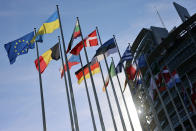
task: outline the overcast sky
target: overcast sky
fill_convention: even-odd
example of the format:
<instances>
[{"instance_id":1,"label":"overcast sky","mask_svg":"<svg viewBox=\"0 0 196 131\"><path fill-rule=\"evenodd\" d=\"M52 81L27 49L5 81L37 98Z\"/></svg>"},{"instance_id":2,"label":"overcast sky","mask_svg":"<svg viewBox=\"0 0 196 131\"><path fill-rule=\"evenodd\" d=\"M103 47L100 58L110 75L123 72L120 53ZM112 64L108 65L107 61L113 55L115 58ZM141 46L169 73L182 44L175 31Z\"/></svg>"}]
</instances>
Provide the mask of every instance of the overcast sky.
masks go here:
<instances>
[{"instance_id":1,"label":"overcast sky","mask_svg":"<svg viewBox=\"0 0 196 131\"><path fill-rule=\"evenodd\" d=\"M75 23L77 15L79 17L82 30L84 37L94 30L97 25L103 43L115 35L122 54L128 44L133 42L142 28L150 28L150 26L156 26L161 27L161 23L156 14L154 7L158 9L161 16L168 30L170 30L175 26L179 26L181 22L171 0L134 0L114 1L110 0L106 1L102 0L97 1L87 0L80 1L78 0L73 1L63 0L1 0L0 9L0 62L0 131L42 131L42 124L40 94L38 74L33 61L36 59L36 50L29 50L29 53L18 57L13 65L10 65L6 52L3 45L14 40L32 31L34 27L39 28L56 9L56 4L59 4L60 11L65 39L66 44L69 42ZM68 111L64 81L60 76L59 69L62 61L52 61L42 75L46 114L46 119L48 131L67 131L71 130ZM73 87L77 110L79 125L81 131L91 131L93 130L84 83L78 86L74 73L80 68L80 64L71 69ZM108 105L106 98L106 94L102 92L103 83L100 74L95 74L94 78L105 125L107 131L113 131L113 127ZM55 32L44 36L44 42L39 44L40 55L53 46L57 41L57 37L61 33L57 29ZM125 94L132 120L136 131L141 130L135 109L133 106L132 99L128 90L126 90ZM195 0L174 0L178 3L187 8L192 16L196 12L196 4ZM87 80L92 102L98 130L101 130L90 80ZM122 129L110 84L108 90L112 102L112 106L115 112L115 117L117 121L118 131ZM122 109L128 131L131 130L118 86L115 87ZM87 49L90 60L98 47L92 47ZM104 62L101 62L104 72L105 79L107 74ZM115 64L120 60L118 54L114 54ZM120 74L122 87L124 84L124 73ZM82 50L83 63L87 64ZM115 85L118 85L116 78L113 78ZM79 37L74 44L81 40ZM109 64L111 60L109 56L108 60Z\"/></svg>"}]
</instances>

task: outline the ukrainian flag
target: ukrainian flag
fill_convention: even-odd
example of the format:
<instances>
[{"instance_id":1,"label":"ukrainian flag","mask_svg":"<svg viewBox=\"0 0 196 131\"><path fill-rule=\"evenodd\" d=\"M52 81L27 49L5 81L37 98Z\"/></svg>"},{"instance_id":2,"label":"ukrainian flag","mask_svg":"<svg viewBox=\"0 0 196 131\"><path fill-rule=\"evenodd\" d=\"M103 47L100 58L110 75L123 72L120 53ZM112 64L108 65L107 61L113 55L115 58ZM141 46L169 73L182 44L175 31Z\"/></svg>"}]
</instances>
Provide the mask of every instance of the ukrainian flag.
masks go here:
<instances>
[{"instance_id":1,"label":"ukrainian flag","mask_svg":"<svg viewBox=\"0 0 196 131\"><path fill-rule=\"evenodd\" d=\"M36 39L39 39L39 37L45 34L47 34L52 33L52 32L60 27L58 13L57 11L53 13L45 23L44 22L42 26L41 26L36 34L31 41L31 43L34 43Z\"/></svg>"}]
</instances>

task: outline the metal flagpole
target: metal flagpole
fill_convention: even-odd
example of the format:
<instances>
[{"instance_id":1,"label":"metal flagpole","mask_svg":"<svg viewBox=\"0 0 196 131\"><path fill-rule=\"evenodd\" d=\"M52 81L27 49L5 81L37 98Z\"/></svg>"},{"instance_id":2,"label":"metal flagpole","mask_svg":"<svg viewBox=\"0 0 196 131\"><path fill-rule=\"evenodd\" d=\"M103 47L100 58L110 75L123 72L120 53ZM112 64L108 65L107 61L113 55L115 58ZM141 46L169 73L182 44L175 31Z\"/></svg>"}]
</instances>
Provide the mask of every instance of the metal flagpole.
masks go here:
<instances>
[{"instance_id":1,"label":"metal flagpole","mask_svg":"<svg viewBox=\"0 0 196 131\"><path fill-rule=\"evenodd\" d=\"M150 124L148 124L148 122L147 122L147 118L144 116L145 119L144 122L141 122L145 124L142 124L142 127L144 127L145 130L147 128L147 130L150 130ZM137 75L135 76L135 80L134 79L133 86L136 89L137 88L137 85L136 84L137 84L137 76L138 74L141 74L139 73L139 70L136 70L136 73L135 74ZM140 91L138 87L137 91ZM134 101L136 98L134 97ZM133 62L133 60L132 61ZM144 89L142 88L142 89ZM143 91L143 90L142 90ZM141 121L142 121L142 120Z\"/></svg>"},{"instance_id":2,"label":"metal flagpole","mask_svg":"<svg viewBox=\"0 0 196 131\"><path fill-rule=\"evenodd\" d=\"M143 88L148 100L149 100L149 103L152 108L150 109L152 109L152 113L154 117L154 119L159 131L163 131L162 130L160 123L158 119L158 117L157 113L153 104L153 102L147 90L147 86L145 85L144 84L145 83L143 78L140 74L140 77L141 79L144 86L144 88ZM134 62L138 68L138 66L137 63L134 61Z\"/></svg>"},{"instance_id":3,"label":"metal flagpole","mask_svg":"<svg viewBox=\"0 0 196 131\"><path fill-rule=\"evenodd\" d=\"M143 77L142 78L141 74L139 74L142 81L142 83L144 87L145 88L143 88L148 100L149 100L149 103L152 108L150 109L152 109L152 113L154 117L154 119L159 131L163 131L162 130L158 117L157 113L153 104L153 102L147 90L147 86L145 84ZM138 65L136 61L135 62L135 58L133 62L137 65L135 66L138 67Z\"/></svg>"},{"instance_id":4,"label":"metal flagpole","mask_svg":"<svg viewBox=\"0 0 196 131\"><path fill-rule=\"evenodd\" d=\"M39 70L39 75L40 89L41 100L42 114L43 127L43 131L46 131L47 130L46 125L45 109L44 104L44 98L43 94L42 81L41 73L40 72L41 72L40 69L40 68L39 53L37 41L35 40L36 47L37 57ZM36 34L36 28L34 28L34 34Z\"/></svg>"},{"instance_id":5,"label":"metal flagpole","mask_svg":"<svg viewBox=\"0 0 196 131\"><path fill-rule=\"evenodd\" d=\"M120 117L121 121L124 131L127 131L124 120L120 106L117 96L114 86L111 75L110 74L109 67L107 62L106 57L107 56L103 55L104 56L104 60L106 65L109 77L112 87L112 89L114 96L117 107ZM99 39L101 46L102 44L102 42L99 34L98 27L96 27L97 32Z\"/></svg>"},{"instance_id":6,"label":"metal flagpole","mask_svg":"<svg viewBox=\"0 0 196 131\"><path fill-rule=\"evenodd\" d=\"M82 33L79 21L79 18L77 17L78 22L81 33L80 31L81 35L81 36L83 43L82 41L83 44L85 55L87 62L88 67L90 75L90 77L92 85L94 95L96 103L97 109L98 109L98 113L101 125L102 131L105 131L105 127L102 115L101 110L99 103L98 97L97 94L95 87L95 84L93 79L92 74L90 67L90 63L88 57L86 49L84 42Z\"/></svg>"},{"instance_id":7,"label":"metal flagpole","mask_svg":"<svg viewBox=\"0 0 196 131\"><path fill-rule=\"evenodd\" d=\"M60 15L58 5L56 5L58 13L59 19L60 28L62 41L63 47L65 58L65 59L67 70L69 85L70 90L69 88L71 98L73 113L75 123L75 127L76 131L79 131L78 119L77 114L75 102L73 90L71 78L70 72L68 64L68 60L66 52L66 48L64 40L63 31L61 23Z\"/></svg>"},{"instance_id":8,"label":"metal flagpole","mask_svg":"<svg viewBox=\"0 0 196 131\"><path fill-rule=\"evenodd\" d=\"M64 64L63 55L60 42L60 36L58 36L59 44L61 59L63 68L64 78L66 91L67 97L68 106L70 118L72 131L74 131L74 124L73 119L71 106L69 93L67 81L65 70Z\"/></svg>"},{"instance_id":9,"label":"metal flagpole","mask_svg":"<svg viewBox=\"0 0 196 131\"><path fill-rule=\"evenodd\" d=\"M190 114L189 114L187 109L181 96L178 89L177 90L176 82L174 82L174 85L175 89L177 92L179 96L181 102L185 111L190 122L191 126L194 131L195 129L196 131L195 126L191 118L190 119ZM167 68L171 77L172 77L171 73L169 69L170 68ZM173 81L175 81L174 78ZM168 66L167 65L167 67L168 67Z\"/></svg>"},{"instance_id":10,"label":"metal flagpole","mask_svg":"<svg viewBox=\"0 0 196 131\"><path fill-rule=\"evenodd\" d=\"M183 130L185 131L186 129L182 120L180 117L179 113L173 99L169 89L167 88L169 88L167 85L166 90L169 95L169 97L171 101L175 111L177 115L178 121L179 119L180 125L181 125ZM166 85L165 79L162 73L162 71L160 71L162 77L163 79L163 81Z\"/></svg>"},{"instance_id":11,"label":"metal flagpole","mask_svg":"<svg viewBox=\"0 0 196 131\"><path fill-rule=\"evenodd\" d=\"M104 90L106 91L106 95L109 106L110 112L112 117L112 121L114 126L115 131L119 131L117 129L116 121L115 123L114 113L113 113L111 104L110 99L108 93L107 88ZM99 64L100 68L103 82L105 87L106 87L106 83L105 84L104 77L102 69L100 62Z\"/></svg>"},{"instance_id":12,"label":"metal flagpole","mask_svg":"<svg viewBox=\"0 0 196 131\"><path fill-rule=\"evenodd\" d=\"M157 114L153 116L155 116L155 120L158 126L158 129L159 131L162 131L162 129L160 123L158 122L158 117ZM125 76L128 82L128 85L129 85L129 91L130 91L131 95L132 96L132 93L130 88L131 88L131 84L129 83L128 78L127 76L126 73L125 73ZM118 49L118 54L119 54L120 59L122 59L116 40L115 41L116 43L115 43ZM149 94L147 93L147 90L144 88L145 91L147 95L148 94L147 97L150 98ZM155 113L155 109L154 106L152 106L153 107L153 114ZM123 67L124 72L126 72L125 69L124 65L122 65ZM152 104L152 100L150 99L151 101L150 101L151 105L154 105ZM137 63L135 62L137 67L138 66ZM144 83L144 80L142 79L143 82ZM114 37L115 38L115 36ZM138 114L137 114L138 115ZM138 117L139 117L139 116Z\"/></svg>"},{"instance_id":13,"label":"metal flagpole","mask_svg":"<svg viewBox=\"0 0 196 131\"><path fill-rule=\"evenodd\" d=\"M125 78L126 78L129 88L129 90L132 98L131 86L130 81L129 83L128 76L127 77L126 73L125 74ZM118 50L118 53L121 61L122 58L119 50L119 48L116 41L114 34L113 37L115 41L116 46ZM122 63L123 71L126 72L125 69L124 65ZM139 118L138 112L137 114L138 118ZM135 104L133 100L134 106Z\"/></svg>"},{"instance_id":14,"label":"metal flagpole","mask_svg":"<svg viewBox=\"0 0 196 131\"><path fill-rule=\"evenodd\" d=\"M196 111L195 107L192 102L192 101L189 96L185 87L183 87L186 94L188 98L189 102L190 102L194 112L196 113ZM191 93L193 88L193 87L191 82L186 72L185 75L188 81L189 85L191 88Z\"/></svg>"},{"instance_id":15,"label":"metal flagpole","mask_svg":"<svg viewBox=\"0 0 196 131\"><path fill-rule=\"evenodd\" d=\"M151 110L152 108L152 113L154 117L155 122L159 131L163 131L162 130L159 119L158 120L157 110L156 112L155 108L153 104L153 101L147 90L147 86L146 86L143 78L140 73L140 77L142 81L142 83L144 87L145 88L143 88L148 100L151 100L149 101L151 108L152 106ZM133 61L136 65L137 68L138 66L138 65L135 58L134 60L133 60ZM128 43L129 45L131 44L129 43Z\"/></svg>"},{"instance_id":16,"label":"metal flagpole","mask_svg":"<svg viewBox=\"0 0 196 131\"><path fill-rule=\"evenodd\" d=\"M155 82L155 80L150 66L147 59L146 58L145 54L144 57L147 64L148 69L150 72L151 77L153 78L153 83L154 81L155 88L157 92L162 105L163 105L163 109L165 113L170 126L170 129L173 131L175 131L171 120L168 113L163 100L159 91Z\"/></svg>"},{"instance_id":17,"label":"metal flagpole","mask_svg":"<svg viewBox=\"0 0 196 131\"><path fill-rule=\"evenodd\" d=\"M89 93L86 79L83 67L83 65L80 53L79 52L79 56L82 70L84 79L85 87L87 95L89 106L92 120L94 131L97 131L96 125L93 112L92 106Z\"/></svg>"},{"instance_id":18,"label":"metal flagpole","mask_svg":"<svg viewBox=\"0 0 196 131\"><path fill-rule=\"evenodd\" d=\"M130 115L129 111L128 110L127 103L126 103L124 95L122 89L118 75L119 74L116 74L119 86L122 96L123 100L126 110L128 117L131 127L132 131L134 131L134 129ZM113 64L114 62L113 57L111 57L112 59ZM115 64L114 65L115 67Z\"/></svg>"}]
</instances>

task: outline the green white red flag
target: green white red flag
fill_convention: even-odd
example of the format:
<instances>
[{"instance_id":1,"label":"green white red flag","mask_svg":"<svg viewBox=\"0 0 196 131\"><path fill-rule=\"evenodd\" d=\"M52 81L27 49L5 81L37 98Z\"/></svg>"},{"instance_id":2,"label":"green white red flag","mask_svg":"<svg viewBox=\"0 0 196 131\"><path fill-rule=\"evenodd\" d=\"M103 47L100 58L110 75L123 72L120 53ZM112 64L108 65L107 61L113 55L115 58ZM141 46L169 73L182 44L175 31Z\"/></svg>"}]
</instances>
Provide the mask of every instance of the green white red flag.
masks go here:
<instances>
[{"instance_id":1,"label":"green white red flag","mask_svg":"<svg viewBox=\"0 0 196 131\"><path fill-rule=\"evenodd\" d=\"M71 37L67 50L67 53L70 51L73 43L73 40L82 35L81 34L79 23L77 19L76 24L74 28L74 30Z\"/></svg>"},{"instance_id":2,"label":"green white red flag","mask_svg":"<svg viewBox=\"0 0 196 131\"><path fill-rule=\"evenodd\" d=\"M115 67L113 62L112 61L110 67L109 72L111 76L112 77L116 76L116 72ZM109 83L109 73L105 81L105 83L102 89L104 90L102 91L105 91Z\"/></svg>"}]
</instances>

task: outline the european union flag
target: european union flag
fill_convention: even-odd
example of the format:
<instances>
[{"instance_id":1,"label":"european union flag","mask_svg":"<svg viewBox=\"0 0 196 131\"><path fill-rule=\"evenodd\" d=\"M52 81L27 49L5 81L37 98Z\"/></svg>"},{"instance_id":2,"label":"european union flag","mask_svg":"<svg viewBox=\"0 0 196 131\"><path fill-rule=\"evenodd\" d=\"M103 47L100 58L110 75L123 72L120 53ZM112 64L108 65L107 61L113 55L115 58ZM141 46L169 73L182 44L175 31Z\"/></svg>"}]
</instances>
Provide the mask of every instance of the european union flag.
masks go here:
<instances>
[{"instance_id":1,"label":"european union flag","mask_svg":"<svg viewBox=\"0 0 196 131\"><path fill-rule=\"evenodd\" d=\"M34 32L31 32L22 37L14 41L8 43L4 45L5 48L7 52L10 63L11 64L13 64L15 61L17 57L17 56L22 55L28 53L28 49L32 49L35 48L35 43L31 43L30 41L32 40L34 36Z\"/></svg>"}]
</instances>

